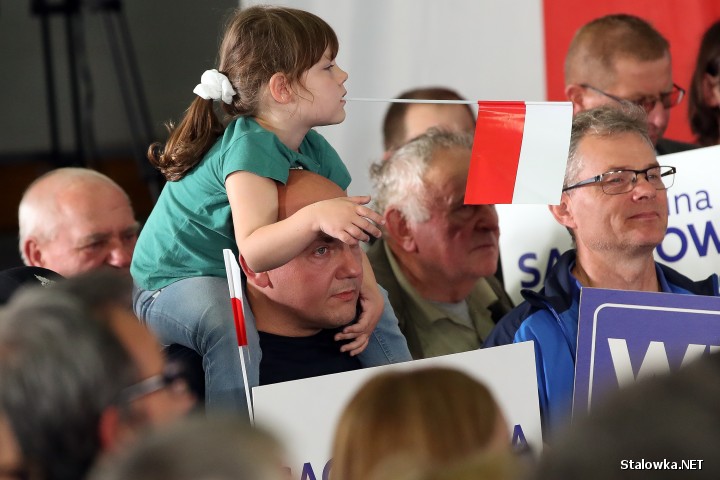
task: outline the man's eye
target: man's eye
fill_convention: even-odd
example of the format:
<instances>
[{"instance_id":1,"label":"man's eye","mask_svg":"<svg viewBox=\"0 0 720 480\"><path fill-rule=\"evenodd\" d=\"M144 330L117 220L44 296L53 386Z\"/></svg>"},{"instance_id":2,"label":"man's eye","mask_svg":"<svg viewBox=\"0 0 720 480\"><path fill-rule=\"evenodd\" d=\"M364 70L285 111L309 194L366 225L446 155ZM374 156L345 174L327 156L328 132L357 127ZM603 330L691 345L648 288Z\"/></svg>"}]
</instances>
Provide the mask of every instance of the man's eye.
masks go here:
<instances>
[{"instance_id":1,"label":"man's eye","mask_svg":"<svg viewBox=\"0 0 720 480\"><path fill-rule=\"evenodd\" d=\"M105 246L106 242L96 242L83 246L82 249L87 250L97 250L102 248Z\"/></svg>"},{"instance_id":2,"label":"man's eye","mask_svg":"<svg viewBox=\"0 0 720 480\"><path fill-rule=\"evenodd\" d=\"M463 205L455 209L455 215L460 218L471 218L475 211L476 210L474 205Z\"/></svg>"},{"instance_id":3,"label":"man's eye","mask_svg":"<svg viewBox=\"0 0 720 480\"><path fill-rule=\"evenodd\" d=\"M335 65L336 64L331 64L328 66L324 68L327 70L328 70L332 69Z\"/></svg>"},{"instance_id":4,"label":"man's eye","mask_svg":"<svg viewBox=\"0 0 720 480\"><path fill-rule=\"evenodd\" d=\"M317 255L325 255L328 251L329 250L328 247L324 246L323 246L315 249L314 253Z\"/></svg>"}]
</instances>

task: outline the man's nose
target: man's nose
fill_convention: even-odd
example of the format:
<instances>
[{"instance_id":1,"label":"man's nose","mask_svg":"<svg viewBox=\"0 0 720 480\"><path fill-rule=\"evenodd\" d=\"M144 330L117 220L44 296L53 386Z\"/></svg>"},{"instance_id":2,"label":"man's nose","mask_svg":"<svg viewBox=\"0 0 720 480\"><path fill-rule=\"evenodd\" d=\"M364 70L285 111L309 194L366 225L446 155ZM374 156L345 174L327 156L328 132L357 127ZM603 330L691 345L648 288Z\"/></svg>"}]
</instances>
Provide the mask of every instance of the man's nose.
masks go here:
<instances>
[{"instance_id":1,"label":"man's nose","mask_svg":"<svg viewBox=\"0 0 720 480\"><path fill-rule=\"evenodd\" d=\"M107 264L116 268L126 269L130 267L134 245L127 244L119 239L113 239L106 261Z\"/></svg>"},{"instance_id":2,"label":"man's nose","mask_svg":"<svg viewBox=\"0 0 720 480\"><path fill-rule=\"evenodd\" d=\"M648 123L654 125L660 129L669 122L670 109L664 107L661 101L656 101L652 109L647 113L647 119Z\"/></svg>"},{"instance_id":3,"label":"man's nose","mask_svg":"<svg viewBox=\"0 0 720 480\"><path fill-rule=\"evenodd\" d=\"M475 229L498 229L498 217L494 205L477 205L475 213Z\"/></svg>"},{"instance_id":4,"label":"man's nose","mask_svg":"<svg viewBox=\"0 0 720 480\"><path fill-rule=\"evenodd\" d=\"M362 261L362 254L359 246L351 246L344 244L342 250L339 255L340 259L340 267L338 270L342 278L354 278L362 274L363 270Z\"/></svg>"},{"instance_id":5,"label":"man's nose","mask_svg":"<svg viewBox=\"0 0 720 480\"><path fill-rule=\"evenodd\" d=\"M635 185L633 190L633 194L636 198L640 198L647 197L652 198L657 195L657 190L654 185L651 184L647 178L647 173L637 175Z\"/></svg>"}]
</instances>

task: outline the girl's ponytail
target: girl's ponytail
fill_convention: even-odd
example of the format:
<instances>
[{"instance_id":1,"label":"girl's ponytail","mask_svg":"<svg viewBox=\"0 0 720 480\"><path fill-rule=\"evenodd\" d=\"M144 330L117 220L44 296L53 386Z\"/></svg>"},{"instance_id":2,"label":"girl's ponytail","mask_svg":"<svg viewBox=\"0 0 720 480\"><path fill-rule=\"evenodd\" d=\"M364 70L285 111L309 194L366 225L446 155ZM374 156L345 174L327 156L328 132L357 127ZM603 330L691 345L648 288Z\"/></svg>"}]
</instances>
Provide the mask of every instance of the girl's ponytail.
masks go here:
<instances>
[{"instance_id":1,"label":"girl's ponytail","mask_svg":"<svg viewBox=\"0 0 720 480\"><path fill-rule=\"evenodd\" d=\"M164 146L158 142L154 143L149 147L147 155L151 164L161 172L168 181L177 181L183 178L204 156L224 130L224 126L215 113L212 99L206 100L198 96L191 104L181 122L176 126L171 123L167 125L170 135Z\"/></svg>"}]
</instances>

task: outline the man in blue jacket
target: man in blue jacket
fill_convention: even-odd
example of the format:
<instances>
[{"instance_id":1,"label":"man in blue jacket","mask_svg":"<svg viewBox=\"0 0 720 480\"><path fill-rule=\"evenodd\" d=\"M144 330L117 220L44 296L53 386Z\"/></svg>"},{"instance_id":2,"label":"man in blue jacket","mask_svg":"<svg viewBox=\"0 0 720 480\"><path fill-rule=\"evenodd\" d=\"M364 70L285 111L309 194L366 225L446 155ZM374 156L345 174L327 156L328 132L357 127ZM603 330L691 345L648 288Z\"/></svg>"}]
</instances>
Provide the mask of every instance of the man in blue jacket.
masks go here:
<instances>
[{"instance_id":1,"label":"man in blue jacket","mask_svg":"<svg viewBox=\"0 0 720 480\"><path fill-rule=\"evenodd\" d=\"M653 250L663 239L667 227L668 213L666 189L672 186L675 170L672 166L658 166L652 141L648 135L644 113L637 107L620 108L604 106L578 113L573 120L568 162L560 204L549 206L550 212L559 223L567 228L574 240L576 248L565 253L547 276L543 289L538 293L524 290L525 301L501 320L485 342L486 347L531 340L535 342L540 407L545 429L554 429L569 417L573 393L580 291L584 287L706 295L718 295L717 275L700 282L694 282L675 271L654 261Z\"/></svg>"}]
</instances>

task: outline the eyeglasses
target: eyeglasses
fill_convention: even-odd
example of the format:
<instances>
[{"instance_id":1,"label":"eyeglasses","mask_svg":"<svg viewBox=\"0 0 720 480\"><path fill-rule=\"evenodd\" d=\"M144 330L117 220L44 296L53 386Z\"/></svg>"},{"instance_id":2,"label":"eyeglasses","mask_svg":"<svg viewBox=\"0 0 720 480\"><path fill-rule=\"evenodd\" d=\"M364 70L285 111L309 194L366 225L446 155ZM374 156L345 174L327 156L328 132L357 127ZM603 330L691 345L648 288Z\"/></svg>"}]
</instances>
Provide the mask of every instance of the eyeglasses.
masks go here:
<instances>
[{"instance_id":1,"label":"eyeglasses","mask_svg":"<svg viewBox=\"0 0 720 480\"><path fill-rule=\"evenodd\" d=\"M673 83L671 91L661 93L656 97L645 97L635 100L624 99L605 92L588 84L581 84L580 86L594 91L622 104L633 104L643 108L648 115L653 110L659 101L665 110L676 106L680 104L686 93L683 88Z\"/></svg>"},{"instance_id":2,"label":"eyeglasses","mask_svg":"<svg viewBox=\"0 0 720 480\"><path fill-rule=\"evenodd\" d=\"M120 403L130 403L144 397L166 388L172 388L182 377L182 372L167 369L161 374L156 374L129 386L124 388L118 396Z\"/></svg>"},{"instance_id":3,"label":"eyeglasses","mask_svg":"<svg viewBox=\"0 0 720 480\"><path fill-rule=\"evenodd\" d=\"M633 190L637 184L638 180L638 175L644 174L648 183L657 190L665 190L669 188L673 185L676 168L669 166L655 166L642 170L637 170L625 169L610 171L563 188L563 192L580 187L599 183L604 193L610 195L615 195L629 192Z\"/></svg>"}]
</instances>

